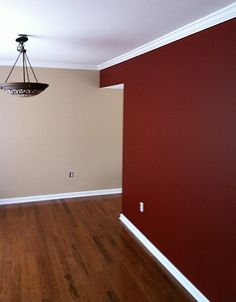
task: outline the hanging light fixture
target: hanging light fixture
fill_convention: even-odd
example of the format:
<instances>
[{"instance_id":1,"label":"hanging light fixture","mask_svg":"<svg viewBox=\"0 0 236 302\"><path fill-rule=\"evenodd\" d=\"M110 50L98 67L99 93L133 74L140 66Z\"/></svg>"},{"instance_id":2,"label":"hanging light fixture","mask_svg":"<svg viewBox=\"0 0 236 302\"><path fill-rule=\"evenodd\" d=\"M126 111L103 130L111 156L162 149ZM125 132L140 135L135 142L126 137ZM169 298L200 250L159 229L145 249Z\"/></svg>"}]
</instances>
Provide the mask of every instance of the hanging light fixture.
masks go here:
<instances>
[{"instance_id":1,"label":"hanging light fixture","mask_svg":"<svg viewBox=\"0 0 236 302\"><path fill-rule=\"evenodd\" d=\"M28 58L25 47L25 42L29 41L28 40L28 36L26 35L19 35L19 38L16 39L16 42L18 42L17 50L19 54L4 83L0 84L0 88L10 93L10 94L19 96L23 97L27 97L34 96L39 94L46 89L49 85L50 84L43 83L39 83L37 79L34 71ZM23 82L7 82L11 75L21 55L22 55L23 69ZM34 78L35 82L31 82L30 79L30 70Z\"/></svg>"}]
</instances>

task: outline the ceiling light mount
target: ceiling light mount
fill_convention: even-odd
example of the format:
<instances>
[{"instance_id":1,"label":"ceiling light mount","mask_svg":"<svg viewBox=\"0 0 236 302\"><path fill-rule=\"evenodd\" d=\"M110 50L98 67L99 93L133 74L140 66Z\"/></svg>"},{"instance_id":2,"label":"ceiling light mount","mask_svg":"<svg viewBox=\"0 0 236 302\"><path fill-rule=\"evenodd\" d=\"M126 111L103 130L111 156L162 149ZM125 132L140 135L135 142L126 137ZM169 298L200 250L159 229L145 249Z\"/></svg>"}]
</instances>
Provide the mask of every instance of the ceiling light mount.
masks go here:
<instances>
[{"instance_id":1,"label":"ceiling light mount","mask_svg":"<svg viewBox=\"0 0 236 302\"><path fill-rule=\"evenodd\" d=\"M24 43L28 41L28 39L27 35L21 34L19 34L19 38L15 39L17 40L15 41L19 43L17 47L17 50L20 52L26 51L24 47Z\"/></svg>"},{"instance_id":2,"label":"ceiling light mount","mask_svg":"<svg viewBox=\"0 0 236 302\"><path fill-rule=\"evenodd\" d=\"M16 42L20 43L24 43L28 41L28 35L24 34L19 34L18 36L20 37L16 39Z\"/></svg>"},{"instance_id":3,"label":"ceiling light mount","mask_svg":"<svg viewBox=\"0 0 236 302\"><path fill-rule=\"evenodd\" d=\"M27 55L27 51L25 48L25 44L28 40L28 36L24 34L20 34L16 41L18 43L17 50L19 54L5 81L4 83L0 84L0 88L8 92L12 95L15 95L23 97L28 97L37 95L46 89L49 85L45 83L39 83ZM12 83L7 82L11 75L18 61L21 56L22 56L23 81L21 82L10 82ZM36 82L31 82L30 77L30 70L32 74L35 81Z\"/></svg>"}]
</instances>

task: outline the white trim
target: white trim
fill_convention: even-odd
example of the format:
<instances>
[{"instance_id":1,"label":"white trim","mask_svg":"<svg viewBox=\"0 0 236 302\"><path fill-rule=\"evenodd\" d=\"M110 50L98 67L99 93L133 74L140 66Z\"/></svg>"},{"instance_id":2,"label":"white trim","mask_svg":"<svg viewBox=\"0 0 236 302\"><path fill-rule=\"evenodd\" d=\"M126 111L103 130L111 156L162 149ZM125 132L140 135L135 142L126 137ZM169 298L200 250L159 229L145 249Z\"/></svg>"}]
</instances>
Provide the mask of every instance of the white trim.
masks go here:
<instances>
[{"instance_id":1,"label":"white trim","mask_svg":"<svg viewBox=\"0 0 236 302\"><path fill-rule=\"evenodd\" d=\"M209 302L209 300L190 282L172 263L156 248L146 236L144 236L132 222L122 214L120 214L120 219L122 222L131 232L144 246L173 276L198 302Z\"/></svg>"},{"instance_id":2,"label":"white trim","mask_svg":"<svg viewBox=\"0 0 236 302\"><path fill-rule=\"evenodd\" d=\"M193 22L184 26L165 35L146 44L128 52L111 60L105 62L97 66L99 70L101 70L112 66L130 59L158 48L178 40L193 34L221 23L236 17L236 1L230 5L223 8L207 16Z\"/></svg>"},{"instance_id":3,"label":"white trim","mask_svg":"<svg viewBox=\"0 0 236 302\"><path fill-rule=\"evenodd\" d=\"M74 63L52 62L34 62L33 67L56 68L70 69L89 70L101 70L112 66L130 59L153 50L178 40L198 32L216 25L236 17L236 2L231 3L233 4L227 6L200 19L186 25L173 31L150 42L137 48L130 51L110 60L97 65L86 65ZM12 61L0 61L0 66L12 66Z\"/></svg>"},{"instance_id":4,"label":"white trim","mask_svg":"<svg viewBox=\"0 0 236 302\"><path fill-rule=\"evenodd\" d=\"M120 188L116 188L114 189L95 190L87 191L74 192L44 195L30 196L22 197L10 198L6 198L0 199L0 205L7 204L14 204L23 203L34 202L50 200L61 199L73 198L80 197L95 196L104 195L117 194L122 193L122 189Z\"/></svg>"},{"instance_id":5,"label":"white trim","mask_svg":"<svg viewBox=\"0 0 236 302\"><path fill-rule=\"evenodd\" d=\"M124 84L116 84L118 85L114 85L103 87L100 88L104 89L117 89L121 90L124 89Z\"/></svg>"},{"instance_id":6,"label":"white trim","mask_svg":"<svg viewBox=\"0 0 236 302\"><path fill-rule=\"evenodd\" d=\"M54 68L72 69L87 70L101 70L123 62L130 59L146 53L153 50L188 36L221 23L236 17L236 2L233 2L232 4L225 7L202 18L186 25L173 31L150 42L110 60L97 65L86 65L74 63L52 62L34 62L33 67ZM12 61L0 61L0 66L12 66Z\"/></svg>"},{"instance_id":7,"label":"white trim","mask_svg":"<svg viewBox=\"0 0 236 302\"><path fill-rule=\"evenodd\" d=\"M34 61L32 65L33 67L48 68L54 68L69 69L88 70L98 70L98 67L95 65L86 65L70 63L48 62L46 62ZM0 61L0 66L12 66L13 61L9 61L3 60L5 61ZM17 65L15 66L19 66L21 65Z\"/></svg>"}]
</instances>

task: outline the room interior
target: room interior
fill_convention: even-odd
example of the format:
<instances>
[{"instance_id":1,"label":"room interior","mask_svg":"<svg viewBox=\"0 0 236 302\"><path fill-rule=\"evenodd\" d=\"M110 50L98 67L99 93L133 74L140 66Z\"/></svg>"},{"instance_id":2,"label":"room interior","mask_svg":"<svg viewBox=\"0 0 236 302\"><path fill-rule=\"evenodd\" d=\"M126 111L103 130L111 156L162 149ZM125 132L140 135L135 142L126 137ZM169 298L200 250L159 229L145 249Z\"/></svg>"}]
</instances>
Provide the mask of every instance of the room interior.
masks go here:
<instances>
[{"instance_id":1,"label":"room interior","mask_svg":"<svg viewBox=\"0 0 236 302\"><path fill-rule=\"evenodd\" d=\"M10 244L15 241L10 235L8 244L6 228L17 233L18 250L29 235L36 247L38 239L27 233L27 223L32 223L32 231L37 227L33 219L18 220L25 213L34 216L38 226L54 233L52 246L47 247L48 239L41 233L39 249L49 250L50 257L63 261L62 245L56 236L68 236L76 230L85 234L82 246L94 244L105 259L95 264L97 273L92 282L99 284L106 294L106 298L95 293L79 295L77 283L89 283L90 266L76 280L64 272L64 279L58 283L66 281L65 288L57 296L38 288L40 297L24 288L22 278L17 281L24 301L39 301L45 298L60 301L72 300L85 301L127 301L133 297L139 301L200 301L233 302L235 298L236 262L235 226L236 174L235 116L236 112L235 97L236 3L227 0L203 1L175 1L170 4L159 1L129 1L117 3L104 0L99 4L94 1L87 3L70 1L70 8L44 2L37 4L37 15L34 4L26 0L22 9L15 1L4 4L0 25L12 24L3 35L0 50L0 82L4 83L17 55L16 37L23 33L28 35L27 53L39 81L50 84L41 94L29 98L16 96L0 90L0 227L0 237L5 239L0 246L0 263L10 260ZM145 290L140 283L137 292L127 298L122 287L122 279L130 278L130 288L135 282L135 265L125 277L112 261L116 248L118 253L124 249L130 262L143 258L143 262L154 276L157 268L175 285L170 285L169 294L164 290L159 296L151 278ZM26 272L16 273L18 268L0 266L6 277L0 287L0 301L18 300L18 286L5 284L10 276L25 276ZM107 261L114 268L113 274L120 277L120 283L105 285L99 276ZM19 62L11 76L11 83L22 79L22 68ZM72 251L78 265L78 248L71 236ZM67 220L61 212L62 207L71 220L73 230L66 226ZM89 216L92 224L86 228L80 228L80 219L86 224ZM44 217L43 203L49 210L48 218ZM35 259L27 258L32 267L36 268ZM103 233L92 233L100 227L106 229ZM133 249L132 257L127 253L128 248ZM50 223L55 223L54 231L50 230ZM139 262L140 275L145 274ZM56 227L60 218L64 225ZM16 213L16 225L11 213ZM80 253L92 253L88 248ZM107 249L112 246L110 259ZM105 245L105 234L110 244ZM63 271L70 270L64 263ZM45 22L39 18L45 13ZM24 231L27 236L19 238ZM66 291L69 287L71 297Z\"/></svg>"}]
</instances>

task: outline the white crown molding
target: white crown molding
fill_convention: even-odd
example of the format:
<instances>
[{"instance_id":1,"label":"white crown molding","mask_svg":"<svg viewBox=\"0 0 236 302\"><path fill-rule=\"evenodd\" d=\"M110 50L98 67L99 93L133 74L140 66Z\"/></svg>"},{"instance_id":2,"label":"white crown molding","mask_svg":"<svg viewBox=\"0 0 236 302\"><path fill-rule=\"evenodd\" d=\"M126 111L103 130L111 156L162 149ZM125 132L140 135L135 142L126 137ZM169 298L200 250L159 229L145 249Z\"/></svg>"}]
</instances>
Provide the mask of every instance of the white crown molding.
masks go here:
<instances>
[{"instance_id":1,"label":"white crown molding","mask_svg":"<svg viewBox=\"0 0 236 302\"><path fill-rule=\"evenodd\" d=\"M92 65L74 64L65 63L49 62L40 62L34 61L32 64L33 67L48 68L66 69L70 69L87 70L98 70L98 68L96 65ZM12 61L4 60L5 61L0 61L0 66L12 66L13 64L13 62ZM17 64L16 66L22 66Z\"/></svg>"},{"instance_id":2,"label":"white crown molding","mask_svg":"<svg viewBox=\"0 0 236 302\"><path fill-rule=\"evenodd\" d=\"M85 65L81 64L67 63L61 63L43 62L34 62L33 67L37 67L52 68L70 69L87 70L98 70L98 67L95 65Z\"/></svg>"},{"instance_id":3,"label":"white crown molding","mask_svg":"<svg viewBox=\"0 0 236 302\"><path fill-rule=\"evenodd\" d=\"M114 85L103 87L100 88L102 89L116 89L120 90L124 89L124 84L116 84L118 85Z\"/></svg>"},{"instance_id":4,"label":"white crown molding","mask_svg":"<svg viewBox=\"0 0 236 302\"><path fill-rule=\"evenodd\" d=\"M114 189L109 189L97 190L85 191L75 192L63 193L46 195L28 196L25 197L7 198L0 199L0 205L13 204L25 203L32 202L45 201L59 199L63 199L81 197L96 196L103 195L118 194L122 193L122 189L120 188L116 188Z\"/></svg>"},{"instance_id":5,"label":"white crown molding","mask_svg":"<svg viewBox=\"0 0 236 302\"><path fill-rule=\"evenodd\" d=\"M198 32L216 25L236 17L236 1L230 5L223 8L207 16L195 21L180 28L165 35L146 44L128 52L111 60L105 62L97 66L99 70L102 70L140 55L161 47L168 44Z\"/></svg>"},{"instance_id":6,"label":"white crown molding","mask_svg":"<svg viewBox=\"0 0 236 302\"><path fill-rule=\"evenodd\" d=\"M225 7L202 18L184 26L163 36L135 49L128 52L122 55L100 64L96 65L87 65L72 63L54 62L33 62L33 67L54 68L68 69L89 70L102 70L117 64L146 53L153 50L188 36L221 23L236 17L236 2L234 2L230 5ZM12 66L12 61L4 60L0 62L0 66Z\"/></svg>"},{"instance_id":7,"label":"white crown molding","mask_svg":"<svg viewBox=\"0 0 236 302\"><path fill-rule=\"evenodd\" d=\"M143 233L139 231L139 230L125 215L121 214L120 219L122 222L129 230L144 246L171 274L198 302L209 302L209 300L190 282L172 263L159 251Z\"/></svg>"}]
</instances>

